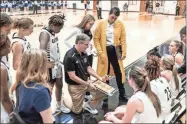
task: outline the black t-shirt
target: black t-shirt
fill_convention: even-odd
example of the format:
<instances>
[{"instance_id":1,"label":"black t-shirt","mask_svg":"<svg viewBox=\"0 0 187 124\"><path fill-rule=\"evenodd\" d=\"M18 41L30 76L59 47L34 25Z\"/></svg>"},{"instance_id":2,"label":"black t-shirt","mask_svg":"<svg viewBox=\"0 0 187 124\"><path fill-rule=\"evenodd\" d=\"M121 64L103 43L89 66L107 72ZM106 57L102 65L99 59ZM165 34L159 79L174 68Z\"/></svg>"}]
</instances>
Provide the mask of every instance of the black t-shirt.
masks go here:
<instances>
[{"instance_id":1,"label":"black t-shirt","mask_svg":"<svg viewBox=\"0 0 187 124\"><path fill-rule=\"evenodd\" d=\"M67 84L74 85L79 85L79 84L72 80L70 78L67 72L74 71L75 71L76 76L77 76L82 79L82 80L87 81L87 80L89 76L89 75L87 71L88 66L90 66L89 61L88 63L88 58L87 54L83 53L80 55L74 46L73 48L72 48L68 51L67 51L65 56L64 59L63 64L64 64L65 80Z\"/></svg>"},{"instance_id":2,"label":"black t-shirt","mask_svg":"<svg viewBox=\"0 0 187 124\"><path fill-rule=\"evenodd\" d=\"M89 30L85 30L82 32L90 37L90 39L91 41L93 37L91 31Z\"/></svg>"}]
</instances>

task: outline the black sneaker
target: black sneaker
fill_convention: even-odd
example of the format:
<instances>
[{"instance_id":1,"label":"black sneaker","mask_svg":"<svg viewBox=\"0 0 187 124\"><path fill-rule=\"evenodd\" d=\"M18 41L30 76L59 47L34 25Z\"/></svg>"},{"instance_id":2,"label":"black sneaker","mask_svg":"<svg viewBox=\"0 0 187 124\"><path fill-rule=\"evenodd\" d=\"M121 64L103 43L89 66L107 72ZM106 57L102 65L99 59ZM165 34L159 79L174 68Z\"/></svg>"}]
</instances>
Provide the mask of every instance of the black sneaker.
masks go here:
<instances>
[{"instance_id":1,"label":"black sneaker","mask_svg":"<svg viewBox=\"0 0 187 124\"><path fill-rule=\"evenodd\" d=\"M129 99L128 99L126 95L122 95L124 96L120 95L119 98L119 100L126 102L128 102Z\"/></svg>"},{"instance_id":2,"label":"black sneaker","mask_svg":"<svg viewBox=\"0 0 187 124\"><path fill-rule=\"evenodd\" d=\"M107 97L102 101L105 103L109 102L108 101L108 97Z\"/></svg>"}]
</instances>

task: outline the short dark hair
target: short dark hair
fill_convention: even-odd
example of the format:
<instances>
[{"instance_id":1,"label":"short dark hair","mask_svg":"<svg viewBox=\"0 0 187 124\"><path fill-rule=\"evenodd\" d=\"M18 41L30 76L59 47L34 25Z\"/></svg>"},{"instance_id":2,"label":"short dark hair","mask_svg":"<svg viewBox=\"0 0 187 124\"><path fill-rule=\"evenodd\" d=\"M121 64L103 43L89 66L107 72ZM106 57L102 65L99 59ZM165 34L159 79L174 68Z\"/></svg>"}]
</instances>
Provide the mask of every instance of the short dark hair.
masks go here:
<instances>
[{"instance_id":1,"label":"short dark hair","mask_svg":"<svg viewBox=\"0 0 187 124\"><path fill-rule=\"evenodd\" d=\"M185 34L186 36L186 26L184 26L180 31L180 35Z\"/></svg>"},{"instance_id":2,"label":"short dark hair","mask_svg":"<svg viewBox=\"0 0 187 124\"><path fill-rule=\"evenodd\" d=\"M149 57L154 56L159 57L157 58L161 58L161 55L159 53L159 46L157 46L155 47L149 51L148 51L147 55L147 59L149 59Z\"/></svg>"},{"instance_id":3,"label":"short dark hair","mask_svg":"<svg viewBox=\"0 0 187 124\"><path fill-rule=\"evenodd\" d=\"M55 26L63 26L64 25L65 17L66 16L59 14L61 15L54 15L49 18L49 24L48 22L49 25L53 24Z\"/></svg>"},{"instance_id":4,"label":"short dark hair","mask_svg":"<svg viewBox=\"0 0 187 124\"><path fill-rule=\"evenodd\" d=\"M120 16L120 9L118 7L115 7L111 8L111 9L109 13L111 16L111 14L115 14L115 16Z\"/></svg>"}]
</instances>

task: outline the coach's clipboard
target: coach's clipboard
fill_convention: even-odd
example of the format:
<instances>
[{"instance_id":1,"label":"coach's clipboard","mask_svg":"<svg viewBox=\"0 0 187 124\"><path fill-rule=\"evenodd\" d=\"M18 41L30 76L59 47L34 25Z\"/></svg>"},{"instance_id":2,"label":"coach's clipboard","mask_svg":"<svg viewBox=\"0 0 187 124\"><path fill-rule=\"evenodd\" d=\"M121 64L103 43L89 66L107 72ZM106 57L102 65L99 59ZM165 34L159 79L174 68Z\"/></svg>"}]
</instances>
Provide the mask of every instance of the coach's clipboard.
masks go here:
<instances>
[{"instance_id":1,"label":"coach's clipboard","mask_svg":"<svg viewBox=\"0 0 187 124\"><path fill-rule=\"evenodd\" d=\"M117 89L111 86L110 85L99 80L95 80L93 83L96 88L100 91L104 93L109 96L115 95L113 94L118 91Z\"/></svg>"}]
</instances>

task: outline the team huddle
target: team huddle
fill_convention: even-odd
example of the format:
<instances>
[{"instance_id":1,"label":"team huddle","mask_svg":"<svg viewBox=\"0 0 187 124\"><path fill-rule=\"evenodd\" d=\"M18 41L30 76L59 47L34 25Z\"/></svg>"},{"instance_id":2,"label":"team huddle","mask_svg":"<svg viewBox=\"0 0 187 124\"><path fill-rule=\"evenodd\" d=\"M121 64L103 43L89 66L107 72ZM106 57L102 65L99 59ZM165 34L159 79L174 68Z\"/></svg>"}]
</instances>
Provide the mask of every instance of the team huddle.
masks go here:
<instances>
[{"instance_id":1,"label":"team huddle","mask_svg":"<svg viewBox=\"0 0 187 124\"><path fill-rule=\"evenodd\" d=\"M1 123L6 123L11 122L10 116L14 109L14 104L12 101L16 102L16 108L18 108L18 113L21 119L16 122L35 123L54 123L53 115L51 107L52 95L54 86L55 86L56 108L57 112L80 114L84 109L93 114L98 114L97 105L108 101L107 95L96 88L91 79L94 78L108 84L107 75L111 75L112 70L116 78L117 85L119 92L119 99L127 103L126 107L120 106L113 112L109 112L102 116L106 119L98 123L151 123L149 122L162 123L171 112L172 105L175 104L176 98L181 90L181 80L179 73L186 74L186 60L185 62L186 52L179 53L179 50L186 41L186 27L180 30L181 41L172 41L169 49L170 55L164 56L160 56L156 49L149 51L147 55L147 60L144 67L135 66L130 69L127 76L128 82L134 93L131 98L127 98L125 89L123 85L125 82L125 73L123 65L123 61L126 57L126 40L125 25L117 18L121 15L118 7L114 7L110 10L108 19L101 19L94 30L91 29L95 22L95 18L89 14L85 15L80 23L73 28L69 35L65 37L64 41L65 45L69 48L64 57L61 63L61 58L59 42L57 35L63 28L65 19L65 15L54 15L49 18L48 25L40 30L39 39L39 44L38 49L32 47L26 37L33 33L34 24L33 20L29 18L21 18L13 21L7 14L1 12L0 27L1 31L0 38L0 46L1 50L0 54L1 62ZM71 100L62 99L63 77L65 78ZM98 59L96 72L92 67L93 63L93 57L97 55ZM18 30L10 38L7 36L13 28ZM10 68L13 68L16 76L12 79L11 75ZM12 56L12 62L11 65L7 55L11 52ZM97 50L94 52L93 46ZM120 52L115 52L120 48ZM71 38L75 39L73 42Z\"/></svg>"}]
</instances>

